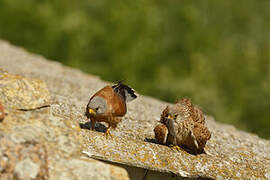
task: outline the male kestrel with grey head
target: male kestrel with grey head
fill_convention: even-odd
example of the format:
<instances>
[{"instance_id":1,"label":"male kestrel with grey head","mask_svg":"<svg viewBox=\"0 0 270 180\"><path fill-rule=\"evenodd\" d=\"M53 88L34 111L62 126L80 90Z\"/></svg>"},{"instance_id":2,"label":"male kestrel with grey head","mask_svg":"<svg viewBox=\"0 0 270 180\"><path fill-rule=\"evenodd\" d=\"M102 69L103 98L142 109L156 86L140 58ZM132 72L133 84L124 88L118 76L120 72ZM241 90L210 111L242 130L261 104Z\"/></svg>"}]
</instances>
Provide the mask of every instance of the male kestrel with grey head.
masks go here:
<instances>
[{"instance_id":1,"label":"male kestrel with grey head","mask_svg":"<svg viewBox=\"0 0 270 180\"><path fill-rule=\"evenodd\" d=\"M95 128L95 123L98 122L105 122L109 125L105 133L106 136L111 135L109 131L109 127L116 128L118 123L121 121L122 117L126 114L127 110L127 107L126 102L132 101L133 100L137 97L133 89L126 85L122 84L122 81L117 84L112 86L106 86L94 94L90 99L87 105L85 114L91 121L91 127L93 131Z\"/></svg>"}]
</instances>

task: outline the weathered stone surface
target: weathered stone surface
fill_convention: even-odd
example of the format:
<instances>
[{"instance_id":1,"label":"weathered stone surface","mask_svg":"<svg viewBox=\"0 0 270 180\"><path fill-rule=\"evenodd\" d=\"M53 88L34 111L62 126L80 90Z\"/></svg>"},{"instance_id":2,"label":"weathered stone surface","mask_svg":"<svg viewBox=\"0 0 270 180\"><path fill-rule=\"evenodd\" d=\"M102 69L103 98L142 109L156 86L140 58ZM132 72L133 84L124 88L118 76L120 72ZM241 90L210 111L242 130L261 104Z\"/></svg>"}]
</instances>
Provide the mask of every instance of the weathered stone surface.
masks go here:
<instances>
[{"instance_id":1,"label":"weathered stone surface","mask_svg":"<svg viewBox=\"0 0 270 180\"><path fill-rule=\"evenodd\" d=\"M39 179L48 179L48 173L47 152L45 146L34 141L30 141L23 143L16 143L7 137L1 136L0 141L0 168L1 176L0 174L1 179L18 179L22 180Z\"/></svg>"},{"instance_id":2,"label":"weathered stone surface","mask_svg":"<svg viewBox=\"0 0 270 180\"><path fill-rule=\"evenodd\" d=\"M111 131L114 137L106 139L101 132L93 131L86 129L79 129L78 122L84 127L89 127L88 121L84 115L85 107L90 97L93 93L107 84L96 77L85 74L77 70L63 66L58 63L48 61L38 56L29 54L22 50L13 47L4 42L0 42L0 66L10 73L23 75L28 77L41 79L46 83L51 94L51 104L50 108L41 109L31 112L11 111L2 123L10 128L4 129L6 133L14 133L13 139L18 139L16 143L22 143L27 140L40 139L44 138L45 145L48 149L49 174L51 179L74 179L76 174L82 172L82 169L72 168L68 168L66 164L73 162L71 166L81 167L85 165L86 160L76 156L83 151L90 157L116 163L128 165L132 167L140 167L161 172L169 172L184 177L193 178L236 179L270 179L270 141L262 139L255 135L238 130L231 126L215 122L212 117L207 117L207 126L212 133L212 137L207 143L205 149L206 154L192 155L184 151L177 152L172 150L167 146L156 144L151 141L154 137L153 130L159 119L160 114L167 104L163 102L147 97L140 96L135 101L128 104L128 112L116 129ZM13 113L17 122L11 122L10 113ZM104 126L100 124L98 129L104 130ZM101 173L113 172L105 169ZM26 127L27 132L21 131ZM110 177L103 174L101 177ZM24 121L29 118L29 123ZM19 138L22 134L25 138Z\"/></svg>"},{"instance_id":3,"label":"weathered stone surface","mask_svg":"<svg viewBox=\"0 0 270 180\"><path fill-rule=\"evenodd\" d=\"M35 109L47 106L50 104L50 98L48 90L45 83L42 80L30 78L26 78L18 75L13 75L9 74L6 72L0 71L0 96L2 97L3 105L4 103L6 108L9 107L15 109L28 110Z\"/></svg>"},{"instance_id":4,"label":"weathered stone surface","mask_svg":"<svg viewBox=\"0 0 270 180\"><path fill-rule=\"evenodd\" d=\"M31 159L28 158L23 160L18 163L17 164L15 168L15 176L19 179L25 180L28 179L33 179L37 178L37 175L39 171L40 167L31 160Z\"/></svg>"},{"instance_id":5,"label":"weathered stone surface","mask_svg":"<svg viewBox=\"0 0 270 180\"><path fill-rule=\"evenodd\" d=\"M92 180L98 179L107 180L109 179L114 180L129 180L127 172L123 168L117 167L113 165L108 165L102 162L96 161L98 160L88 159L81 157L83 158L62 159L58 159L60 160L54 162L53 166L56 170L51 173L50 175L50 179L54 179L58 180L58 179L68 180L70 179L83 180L94 179Z\"/></svg>"},{"instance_id":6,"label":"weathered stone surface","mask_svg":"<svg viewBox=\"0 0 270 180\"><path fill-rule=\"evenodd\" d=\"M129 179L126 170L121 168L91 159L82 159L83 141L80 131L81 130L76 118L71 116L72 108L64 103L66 100L72 107L72 102L66 97L57 94L52 103L49 91L45 82L37 78L26 77L9 73L0 69L0 100L6 108L7 114L4 121L0 125L0 179L15 179L19 180L42 179L74 179L78 180L91 179L116 179L122 176L122 179ZM0 46L0 51L3 49Z\"/></svg>"}]
</instances>

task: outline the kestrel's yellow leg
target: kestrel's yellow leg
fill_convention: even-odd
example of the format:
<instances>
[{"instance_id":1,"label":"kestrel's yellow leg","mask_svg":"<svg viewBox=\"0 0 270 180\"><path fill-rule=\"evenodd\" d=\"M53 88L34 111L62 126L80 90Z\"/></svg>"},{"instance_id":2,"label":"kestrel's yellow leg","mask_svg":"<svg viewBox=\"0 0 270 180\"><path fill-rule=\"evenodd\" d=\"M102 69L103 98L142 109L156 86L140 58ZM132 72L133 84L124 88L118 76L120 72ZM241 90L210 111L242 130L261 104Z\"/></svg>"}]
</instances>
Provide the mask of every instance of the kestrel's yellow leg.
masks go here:
<instances>
[{"instance_id":1,"label":"kestrel's yellow leg","mask_svg":"<svg viewBox=\"0 0 270 180\"><path fill-rule=\"evenodd\" d=\"M95 125L96 121L92 120L91 121L91 129L94 130L95 130Z\"/></svg>"},{"instance_id":2,"label":"kestrel's yellow leg","mask_svg":"<svg viewBox=\"0 0 270 180\"><path fill-rule=\"evenodd\" d=\"M173 144L169 145L169 146L172 150L181 151L181 148L177 145L171 145Z\"/></svg>"},{"instance_id":3,"label":"kestrel's yellow leg","mask_svg":"<svg viewBox=\"0 0 270 180\"><path fill-rule=\"evenodd\" d=\"M109 136L112 137L114 136L110 133L109 127L110 129L110 126L109 126L104 134L107 139Z\"/></svg>"}]
</instances>

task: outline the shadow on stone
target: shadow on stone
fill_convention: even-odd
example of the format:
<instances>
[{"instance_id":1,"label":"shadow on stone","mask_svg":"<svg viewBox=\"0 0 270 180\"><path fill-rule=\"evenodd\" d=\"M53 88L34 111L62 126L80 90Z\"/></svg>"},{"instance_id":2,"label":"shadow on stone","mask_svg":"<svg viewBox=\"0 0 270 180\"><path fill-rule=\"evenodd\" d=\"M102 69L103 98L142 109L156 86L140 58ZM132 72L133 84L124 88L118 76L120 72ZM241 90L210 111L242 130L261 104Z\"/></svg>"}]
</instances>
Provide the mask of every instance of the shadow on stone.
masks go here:
<instances>
[{"instance_id":1,"label":"shadow on stone","mask_svg":"<svg viewBox=\"0 0 270 180\"><path fill-rule=\"evenodd\" d=\"M147 137L143 140L146 142L158 144L163 145L163 144L158 143L156 139L154 138L149 138Z\"/></svg>"},{"instance_id":2,"label":"shadow on stone","mask_svg":"<svg viewBox=\"0 0 270 180\"><path fill-rule=\"evenodd\" d=\"M126 169L129 175L130 180L138 180L136 179L145 180L153 180L151 179L158 180L215 180L213 179L204 177L190 178L184 178L171 172L160 172L147 169L139 167L129 166L127 165L114 162L110 162L102 160L100 161L114 165L119 166Z\"/></svg>"},{"instance_id":3,"label":"shadow on stone","mask_svg":"<svg viewBox=\"0 0 270 180\"><path fill-rule=\"evenodd\" d=\"M192 155L196 155L205 154L207 153L203 150L205 149L203 149L196 150L190 149L189 148L185 146L181 146L182 149L188 153Z\"/></svg>"},{"instance_id":4,"label":"shadow on stone","mask_svg":"<svg viewBox=\"0 0 270 180\"><path fill-rule=\"evenodd\" d=\"M192 155L196 155L205 154L207 153L203 150L195 150L189 149L189 148L185 146L181 146L181 150L182 149L188 153ZM143 140L146 142L157 144L167 146L169 146L169 144L162 144L158 142L157 141L155 138L149 138L147 137Z\"/></svg>"},{"instance_id":5,"label":"shadow on stone","mask_svg":"<svg viewBox=\"0 0 270 180\"><path fill-rule=\"evenodd\" d=\"M105 133L105 132L107 128L106 126L100 123L96 123L95 128L96 131ZM79 124L81 129L86 129L91 130L92 126L91 128L91 122L89 121L90 122L82 123Z\"/></svg>"}]
</instances>

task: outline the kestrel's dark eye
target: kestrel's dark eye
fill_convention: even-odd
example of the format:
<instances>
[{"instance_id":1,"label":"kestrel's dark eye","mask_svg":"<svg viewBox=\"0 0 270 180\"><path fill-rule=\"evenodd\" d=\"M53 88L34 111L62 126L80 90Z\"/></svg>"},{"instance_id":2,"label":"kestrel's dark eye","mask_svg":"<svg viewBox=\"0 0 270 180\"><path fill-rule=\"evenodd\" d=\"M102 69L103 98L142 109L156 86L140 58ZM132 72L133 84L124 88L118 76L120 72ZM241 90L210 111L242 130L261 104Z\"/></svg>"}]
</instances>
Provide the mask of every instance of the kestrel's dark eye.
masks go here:
<instances>
[{"instance_id":1,"label":"kestrel's dark eye","mask_svg":"<svg viewBox=\"0 0 270 180\"><path fill-rule=\"evenodd\" d=\"M99 107L95 108L96 112L99 108L97 108Z\"/></svg>"},{"instance_id":2,"label":"kestrel's dark eye","mask_svg":"<svg viewBox=\"0 0 270 180\"><path fill-rule=\"evenodd\" d=\"M174 118L175 118L179 115L177 113L175 116L174 114Z\"/></svg>"}]
</instances>

